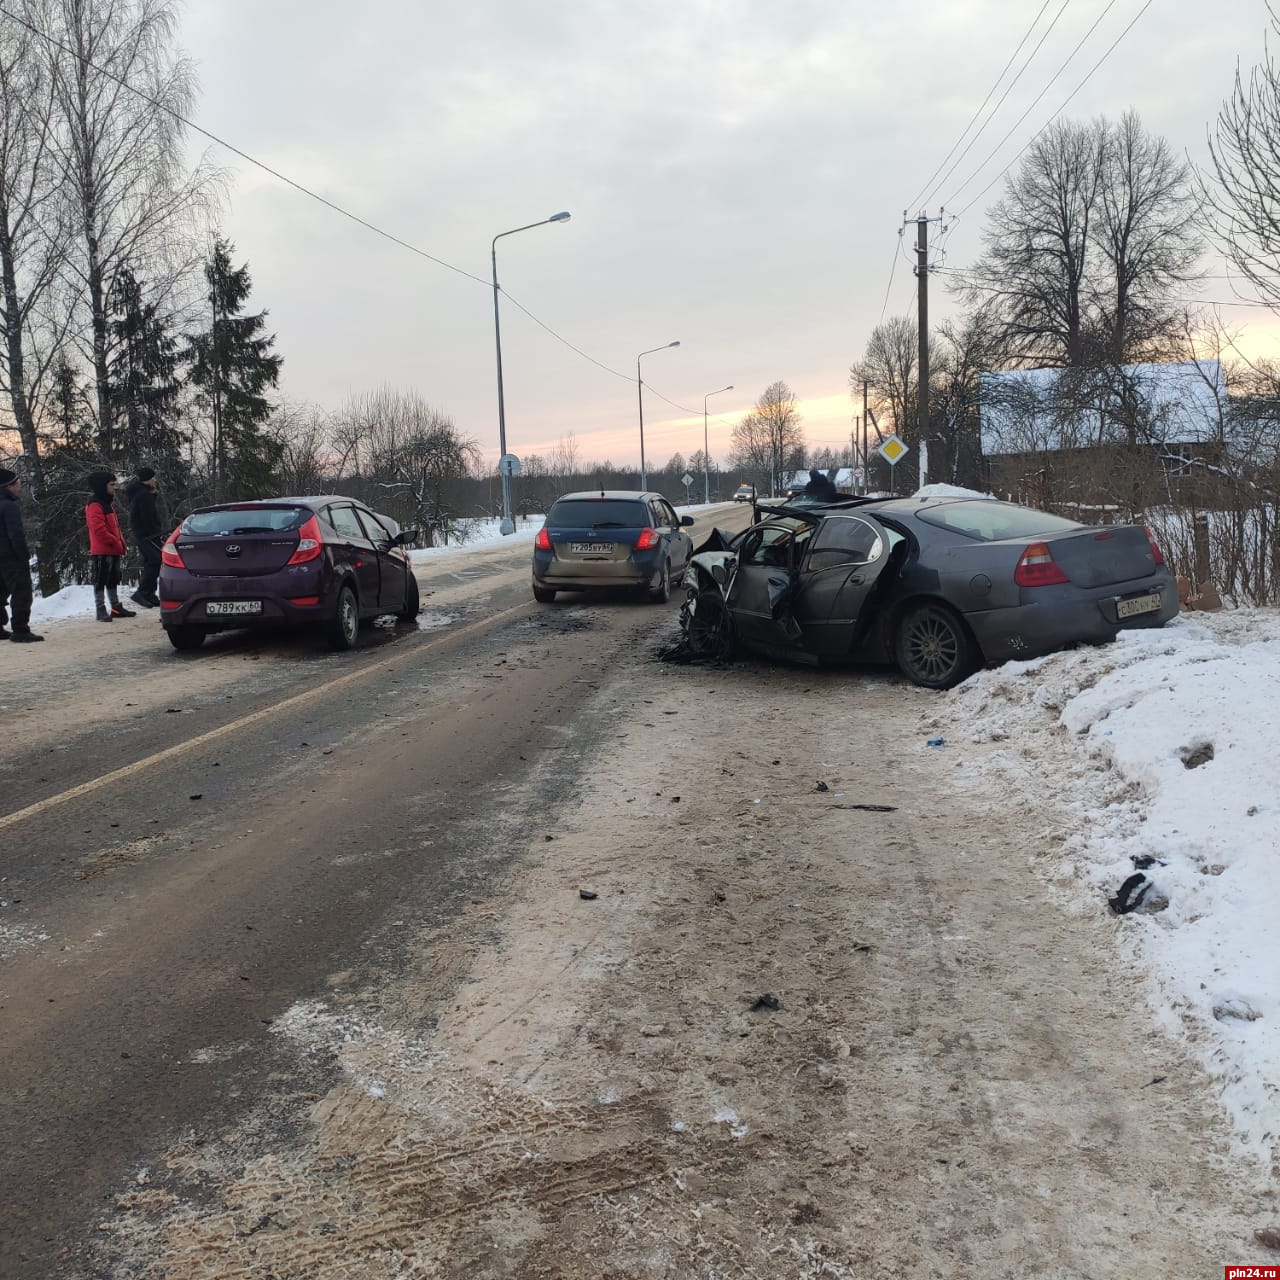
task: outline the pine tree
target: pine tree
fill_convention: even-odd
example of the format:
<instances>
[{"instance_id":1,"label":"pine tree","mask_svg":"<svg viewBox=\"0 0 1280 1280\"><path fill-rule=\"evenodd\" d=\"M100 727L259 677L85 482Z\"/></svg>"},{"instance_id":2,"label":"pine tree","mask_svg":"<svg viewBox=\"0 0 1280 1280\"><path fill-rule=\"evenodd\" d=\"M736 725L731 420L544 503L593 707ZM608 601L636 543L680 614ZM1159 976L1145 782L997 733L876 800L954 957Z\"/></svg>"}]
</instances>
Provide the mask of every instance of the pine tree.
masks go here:
<instances>
[{"instance_id":1,"label":"pine tree","mask_svg":"<svg viewBox=\"0 0 1280 1280\"><path fill-rule=\"evenodd\" d=\"M177 375L178 343L154 303L143 303L143 288L127 265L116 275L110 294L109 329L115 348L108 375L109 397L116 453L127 468L143 463L176 473L184 444L182 433L175 424L181 385Z\"/></svg>"},{"instance_id":2,"label":"pine tree","mask_svg":"<svg viewBox=\"0 0 1280 1280\"><path fill-rule=\"evenodd\" d=\"M197 404L211 414L213 430L212 464L214 499L261 496L272 488L272 473L280 458L280 446L260 429L274 408L263 392L277 385L282 357L271 350L276 339L265 332L266 311L250 315L241 314L252 288L247 264L235 269L232 264L233 243L217 236L204 272L209 288L210 328L189 336L184 354L190 364L189 381L198 391Z\"/></svg>"}]
</instances>

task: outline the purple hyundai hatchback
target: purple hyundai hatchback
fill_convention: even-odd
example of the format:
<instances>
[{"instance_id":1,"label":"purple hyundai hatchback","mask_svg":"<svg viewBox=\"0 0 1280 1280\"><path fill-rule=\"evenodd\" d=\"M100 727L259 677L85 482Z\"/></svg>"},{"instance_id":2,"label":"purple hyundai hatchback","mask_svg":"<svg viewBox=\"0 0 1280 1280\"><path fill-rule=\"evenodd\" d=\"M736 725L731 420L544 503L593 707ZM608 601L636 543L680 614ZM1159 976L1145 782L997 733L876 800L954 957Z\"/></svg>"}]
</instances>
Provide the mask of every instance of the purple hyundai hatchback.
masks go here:
<instances>
[{"instance_id":1,"label":"purple hyundai hatchback","mask_svg":"<svg viewBox=\"0 0 1280 1280\"><path fill-rule=\"evenodd\" d=\"M419 612L419 588L404 547L416 537L416 530L398 531L394 522L350 498L328 495L321 497L282 498L209 507L194 511L164 543L159 587L162 623L173 646L180 650L198 649L209 632L296 623L325 630L332 648L344 650L355 646L360 620L389 614L411 622Z\"/></svg>"}]
</instances>

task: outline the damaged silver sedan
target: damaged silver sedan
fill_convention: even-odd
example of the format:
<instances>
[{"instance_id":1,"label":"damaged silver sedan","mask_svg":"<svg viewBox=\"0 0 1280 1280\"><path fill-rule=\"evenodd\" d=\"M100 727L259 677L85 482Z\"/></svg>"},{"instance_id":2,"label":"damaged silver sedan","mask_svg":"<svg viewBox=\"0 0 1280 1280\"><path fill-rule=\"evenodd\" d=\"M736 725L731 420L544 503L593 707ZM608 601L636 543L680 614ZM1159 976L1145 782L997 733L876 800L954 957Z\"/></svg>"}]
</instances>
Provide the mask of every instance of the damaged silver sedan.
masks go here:
<instances>
[{"instance_id":1,"label":"damaged silver sedan","mask_svg":"<svg viewBox=\"0 0 1280 1280\"><path fill-rule=\"evenodd\" d=\"M761 507L762 520L739 535L715 532L691 560L684 580L688 592L681 615L685 652L693 658L721 657L737 645L771 656L814 662L895 663L914 684L936 689L950 688L983 665L1037 656L1077 643L1107 643L1124 627L1159 627L1179 611L1176 583L1150 533L1142 525L1089 526L1007 502L978 497L927 497L899 499L850 499L828 505Z\"/></svg>"}]
</instances>

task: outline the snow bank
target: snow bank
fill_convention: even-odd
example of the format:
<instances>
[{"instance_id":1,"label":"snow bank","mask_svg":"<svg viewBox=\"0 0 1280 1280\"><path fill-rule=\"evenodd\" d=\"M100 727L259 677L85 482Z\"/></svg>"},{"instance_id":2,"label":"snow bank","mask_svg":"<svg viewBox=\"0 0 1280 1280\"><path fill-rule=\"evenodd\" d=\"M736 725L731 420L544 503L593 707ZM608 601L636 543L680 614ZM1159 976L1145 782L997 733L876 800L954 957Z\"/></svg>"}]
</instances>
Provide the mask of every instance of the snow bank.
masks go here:
<instances>
[{"instance_id":1,"label":"snow bank","mask_svg":"<svg viewBox=\"0 0 1280 1280\"><path fill-rule=\"evenodd\" d=\"M1168 908L1118 917L1117 924L1147 975L1153 1004L1162 1023L1191 1047L1218 1082L1235 1127L1239 1151L1267 1160L1280 1154L1280 929L1280 846L1275 835L1280 812L1280 782L1274 726L1280 723L1280 614L1271 609L1177 618L1161 631L1125 631L1113 646L1055 655L978 674L950 695L950 724L963 720L973 742L999 744L986 763L968 769L1014 779L1034 800L1056 799L1075 817L1065 844L1086 909L1107 912L1106 898L1148 858L1152 898L1168 897Z\"/></svg>"}]
</instances>

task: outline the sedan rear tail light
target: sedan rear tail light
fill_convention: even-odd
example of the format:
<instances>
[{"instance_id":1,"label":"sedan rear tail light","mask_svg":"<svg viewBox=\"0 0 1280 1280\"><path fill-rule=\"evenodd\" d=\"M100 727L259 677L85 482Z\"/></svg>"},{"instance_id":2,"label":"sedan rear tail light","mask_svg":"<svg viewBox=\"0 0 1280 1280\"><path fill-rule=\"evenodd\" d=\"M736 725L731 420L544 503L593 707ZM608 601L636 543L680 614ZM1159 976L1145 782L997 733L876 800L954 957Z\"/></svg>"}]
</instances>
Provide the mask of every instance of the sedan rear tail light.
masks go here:
<instances>
[{"instance_id":1,"label":"sedan rear tail light","mask_svg":"<svg viewBox=\"0 0 1280 1280\"><path fill-rule=\"evenodd\" d=\"M1036 542L1027 546L1019 560L1014 573L1014 582L1021 587L1035 587L1070 583L1069 578L1054 559L1048 543Z\"/></svg>"},{"instance_id":2,"label":"sedan rear tail light","mask_svg":"<svg viewBox=\"0 0 1280 1280\"><path fill-rule=\"evenodd\" d=\"M652 549L659 544L660 538L656 530L650 528L646 528L641 531L633 549L640 551Z\"/></svg>"},{"instance_id":3,"label":"sedan rear tail light","mask_svg":"<svg viewBox=\"0 0 1280 1280\"><path fill-rule=\"evenodd\" d=\"M322 538L318 518L314 515L299 528L300 539L297 547L287 562L287 566L302 564L318 558L322 553Z\"/></svg>"},{"instance_id":4,"label":"sedan rear tail light","mask_svg":"<svg viewBox=\"0 0 1280 1280\"><path fill-rule=\"evenodd\" d=\"M161 551L162 564L175 568L186 568L185 564L177 548L176 540L181 530L181 525L170 534L163 545Z\"/></svg>"},{"instance_id":5,"label":"sedan rear tail light","mask_svg":"<svg viewBox=\"0 0 1280 1280\"><path fill-rule=\"evenodd\" d=\"M1149 528L1143 526L1152 551L1155 565L1160 566L1165 564L1165 558L1159 546Z\"/></svg>"},{"instance_id":6,"label":"sedan rear tail light","mask_svg":"<svg viewBox=\"0 0 1280 1280\"><path fill-rule=\"evenodd\" d=\"M551 540L547 528L543 527L536 536L534 545L537 550L544 551L550 551L553 549Z\"/></svg>"}]
</instances>

